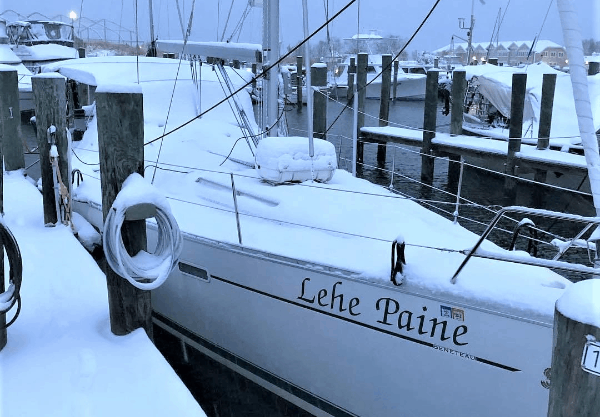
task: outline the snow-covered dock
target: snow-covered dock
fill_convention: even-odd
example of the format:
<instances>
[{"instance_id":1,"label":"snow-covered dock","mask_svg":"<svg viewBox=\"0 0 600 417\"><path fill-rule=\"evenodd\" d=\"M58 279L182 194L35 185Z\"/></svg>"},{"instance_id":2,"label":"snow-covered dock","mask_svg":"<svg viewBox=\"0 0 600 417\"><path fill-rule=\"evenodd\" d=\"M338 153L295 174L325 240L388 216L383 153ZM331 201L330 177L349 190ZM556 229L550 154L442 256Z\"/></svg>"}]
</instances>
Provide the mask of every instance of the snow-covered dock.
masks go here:
<instances>
[{"instance_id":1,"label":"snow-covered dock","mask_svg":"<svg viewBox=\"0 0 600 417\"><path fill-rule=\"evenodd\" d=\"M432 148L437 152L456 154L466 157L486 158L490 161L494 161L502 163L506 161L508 150L508 141L463 135L453 135L437 132L432 141ZM564 173L575 173L584 176L587 172L587 167L584 156L556 150L539 150L533 145L522 143L520 151L516 153L515 157L520 164L532 169L540 169ZM367 141L390 142L413 146L422 146L423 134L422 130L393 127L362 127L361 132L362 137Z\"/></svg>"},{"instance_id":2,"label":"snow-covered dock","mask_svg":"<svg viewBox=\"0 0 600 417\"><path fill-rule=\"evenodd\" d=\"M4 417L21 416L120 416L124 415L171 416L206 416L201 408L141 328L127 336L114 336L110 330L106 282L104 274L66 226L44 227L41 193L18 172L4 175L4 197L5 221L17 240L23 258L22 309L17 321L8 329L8 344L0 353L0 415Z\"/></svg>"}]
</instances>

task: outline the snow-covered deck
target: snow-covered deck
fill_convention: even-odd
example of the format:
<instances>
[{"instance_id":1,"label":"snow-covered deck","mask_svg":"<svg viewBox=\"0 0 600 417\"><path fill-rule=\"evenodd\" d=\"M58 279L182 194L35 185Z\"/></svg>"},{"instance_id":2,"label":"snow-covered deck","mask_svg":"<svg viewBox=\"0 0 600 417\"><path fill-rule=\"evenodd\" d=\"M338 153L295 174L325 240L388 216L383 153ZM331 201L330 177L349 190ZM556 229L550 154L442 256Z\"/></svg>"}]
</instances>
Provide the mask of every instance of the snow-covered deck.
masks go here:
<instances>
[{"instance_id":1,"label":"snow-covered deck","mask_svg":"<svg viewBox=\"0 0 600 417\"><path fill-rule=\"evenodd\" d=\"M0 416L86 416L91 415L206 416L190 393L141 329L127 336L115 336L110 332L106 283L104 275L91 257L79 243L69 228L64 226L50 228L43 225L42 197L38 190L19 173L4 175L4 196L5 220L19 244L23 259L22 310L17 320L8 330L8 344L0 353Z\"/></svg>"}]
</instances>

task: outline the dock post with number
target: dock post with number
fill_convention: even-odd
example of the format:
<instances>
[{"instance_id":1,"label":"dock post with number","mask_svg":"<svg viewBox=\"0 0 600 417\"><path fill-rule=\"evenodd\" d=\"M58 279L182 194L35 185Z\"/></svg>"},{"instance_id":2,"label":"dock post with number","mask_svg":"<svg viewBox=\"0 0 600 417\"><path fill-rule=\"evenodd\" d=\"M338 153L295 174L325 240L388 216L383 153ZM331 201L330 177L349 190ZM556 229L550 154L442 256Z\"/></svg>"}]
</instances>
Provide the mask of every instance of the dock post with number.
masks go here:
<instances>
[{"instance_id":1,"label":"dock post with number","mask_svg":"<svg viewBox=\"0 0 600 417\"><path fill-rule=\"evenodd\" d=\"M600 409L600 306L600 279L589 279L572 285L557 301L555 309L552 361L550 375L550 393L548 413L548 417L560 417L597 416Z\"/></svg>"}]
</instances>

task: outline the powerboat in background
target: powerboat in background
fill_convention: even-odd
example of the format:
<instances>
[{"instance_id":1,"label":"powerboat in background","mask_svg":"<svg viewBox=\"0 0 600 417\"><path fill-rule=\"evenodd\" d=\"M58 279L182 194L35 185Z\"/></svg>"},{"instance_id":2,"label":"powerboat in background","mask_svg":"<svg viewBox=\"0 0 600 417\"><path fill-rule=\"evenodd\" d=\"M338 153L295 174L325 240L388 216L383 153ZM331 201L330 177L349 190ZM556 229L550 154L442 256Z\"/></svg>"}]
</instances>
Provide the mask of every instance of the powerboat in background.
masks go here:
<instances>
[{"instance_id":1,"label":"powerboat in background","mask_svg":"<svg viewBox=\"0 0 600 417\"><path fill-rule=\"evenodd\" d=\"M31 78L32 74L30 70L24 66L20 58L14 53L9 44L9 39L7 35L7 30L6 21L0 19L0 64L3 66L7 66L16 69L18 77L19 101L20 109L22 113L29 113L34 111L34 105Z\"/></svg>"},{"instance_id":2,"label":"powerboat in background","mask_svg":"<svg viewBox=\"0 0 600 417\"><path fill-rule=\"evenodd\" d=\"M13 51L20 59L27 68L34 74L41 73L41 66L63 60L77 58L78 54L74 46L74 41L73 26L64 22L44 20L29 20L27 21L17 21L9 23L6 28L9 41Z\"/></svg>"},{"instance_id":3,"label":"powerboat in background","mask_svg":"<svg viewBox=\"0 0 600 417\"><path fill-rule=\"evenodd\" d=\"M404 100L422 100L425 98L426 80L426 74L427 70L425 66L415 61L399 61L399 68L396 79L397 85L395 98L393 95L393 89L390 89L390 98ZM382 54L370 54L367 69L367 77L366 98L376 99L380 99L381 95L382 71ZM335 89L340 90L347 90L348 86L348 71L350 64L349 56L343 63L339 64L330 76L329 84ZM393 82L393 72L392 74L392 84Z\"/></svg>"}]
</instances>

